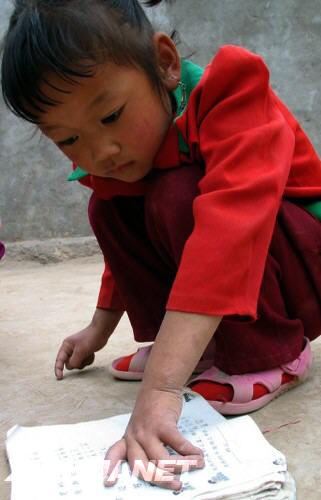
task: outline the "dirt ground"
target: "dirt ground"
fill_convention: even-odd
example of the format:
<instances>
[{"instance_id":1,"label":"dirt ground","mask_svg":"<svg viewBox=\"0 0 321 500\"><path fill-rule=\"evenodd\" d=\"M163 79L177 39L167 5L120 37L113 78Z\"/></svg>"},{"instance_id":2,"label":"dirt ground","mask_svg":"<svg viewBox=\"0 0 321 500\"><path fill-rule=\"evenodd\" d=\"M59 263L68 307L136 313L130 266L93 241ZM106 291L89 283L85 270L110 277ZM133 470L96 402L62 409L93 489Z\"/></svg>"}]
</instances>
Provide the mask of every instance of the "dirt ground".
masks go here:
<instances>
[{"instance_id":1,"label":"dirt ground","mask_svg":"<svg viewBox=\"0 0 321 500\"><path fill-rule=\"evenodd\" d=\"M115 357L132 352L136 347L127 318L123 319L105 349L97 354L95 365L81 372L69 372L63 381L57 382L53 374L53 364L57 350L64 337L81 329L88 323L95 305L103 263L98 255L54 264L43 265L31 262L16 262L6 259L0 263L1 300L0 307L0 358L1 366L0 379L1 395L0 418L0 438L1 442L0 461L0 500L10 500L10 484L3 481L9 473L5 452L5 441L6 431L15 424L32 425L70 423L102 418L130 411L133 406L139 382L115 381L108 372L108 366ZM290 472L296 480L299 500L321 500L321 460L320 455L321 433L320 423L321 405L320 388L321 366L321 338L313 342L314 362L310 377L304 384L290 391L263 409L251 415L269 441L286 455Z\"/></svg>"}]
</instances>

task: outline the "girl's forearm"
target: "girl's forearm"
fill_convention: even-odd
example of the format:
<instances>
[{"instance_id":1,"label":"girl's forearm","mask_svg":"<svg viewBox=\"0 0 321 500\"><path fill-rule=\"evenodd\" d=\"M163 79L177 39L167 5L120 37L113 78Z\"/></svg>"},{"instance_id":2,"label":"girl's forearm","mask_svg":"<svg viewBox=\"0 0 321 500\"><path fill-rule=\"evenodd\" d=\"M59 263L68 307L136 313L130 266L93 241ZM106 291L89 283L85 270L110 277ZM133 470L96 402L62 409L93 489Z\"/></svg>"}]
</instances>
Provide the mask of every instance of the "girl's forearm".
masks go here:
<instances>
[{"instance_id":1,"label":"girl's forearm","mask_svg":"<svg viewBox=\"0 0 321 500\"><path fill-rule=\"evenodd\" d=\"M105 309L97 307L95 311L92 319L91 324L95 329L108 337L111 335L119 322L124 312L119 310Z\"/></svg>"},{"instance_id":2,"label":"girl's forearm","mask_svg":"<svg viewBox=\"0 0 321 500\"><path fill-rule=\"evenodd\" d=\"M168 311L165 316L151 352L148 361L145 371L143 382L143 387L176 390L181 390L192 373L218 326L222 318L217 316L204 315L174 311Z\"/></svg>"}]
</instances>

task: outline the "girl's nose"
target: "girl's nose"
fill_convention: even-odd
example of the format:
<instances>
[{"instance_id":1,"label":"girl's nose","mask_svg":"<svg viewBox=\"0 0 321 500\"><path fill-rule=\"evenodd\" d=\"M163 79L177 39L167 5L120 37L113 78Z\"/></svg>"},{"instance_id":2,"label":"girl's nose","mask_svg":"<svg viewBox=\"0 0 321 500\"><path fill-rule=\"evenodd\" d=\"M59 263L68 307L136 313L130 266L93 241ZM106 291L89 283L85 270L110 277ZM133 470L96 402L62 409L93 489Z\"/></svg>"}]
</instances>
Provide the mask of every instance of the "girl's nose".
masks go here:
<instances>
[{"instance_id":1,"label":"girl's nose","mask_svg":"<svg viewBox=\"0 0 321 500\"><path fill-rule=\"evenodd\" d=\"M100 165L104 164L106 166L110 162L117 157L121 150L121 148L119 144L113 141L106 139L101 138L100 140L96 140L92 145L92 160L94 165Z\"/></svg>"}]
</instances>

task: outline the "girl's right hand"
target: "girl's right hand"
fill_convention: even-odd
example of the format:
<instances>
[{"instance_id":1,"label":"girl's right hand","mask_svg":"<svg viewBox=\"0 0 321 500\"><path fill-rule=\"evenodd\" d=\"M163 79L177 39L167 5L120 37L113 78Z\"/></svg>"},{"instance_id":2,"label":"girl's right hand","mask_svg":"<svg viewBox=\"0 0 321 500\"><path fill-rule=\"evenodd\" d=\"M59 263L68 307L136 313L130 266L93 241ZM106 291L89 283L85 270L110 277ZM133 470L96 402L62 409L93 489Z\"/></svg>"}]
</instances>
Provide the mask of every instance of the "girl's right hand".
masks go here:
<instances>
[{"instance_id":1,"label":"girl's right hand","mask_svg":"<svg viewBox=\"0 0 321 500\"><path fill-rule=\"evenodd\" d=\"M55 365L55 375L58 380L63 379L64 368L71 370L76 368L81 369L93 363L95 358L95 353L104 347L117 325L122 315L122 311L117 311L100 309L96 309L91 324L77 333L65 338L57 354Z\"/></svg>"}]
</instances>

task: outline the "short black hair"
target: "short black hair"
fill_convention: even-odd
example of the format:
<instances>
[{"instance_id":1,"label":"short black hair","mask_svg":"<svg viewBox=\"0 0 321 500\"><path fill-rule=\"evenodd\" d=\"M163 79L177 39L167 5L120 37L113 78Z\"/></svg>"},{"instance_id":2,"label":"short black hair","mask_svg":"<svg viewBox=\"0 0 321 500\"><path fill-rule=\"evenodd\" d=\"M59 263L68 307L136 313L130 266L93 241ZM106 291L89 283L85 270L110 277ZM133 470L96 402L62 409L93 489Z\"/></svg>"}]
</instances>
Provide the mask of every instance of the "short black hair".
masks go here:
<instances>
[{"instance_id":1,"label":"short black hair","mask_svg":"<svg viewBox=\"0 0 321 500\"><path fill-rule=\"evenodd\" d=\"M160 95L164 95L164 88L158 66L153 44L154 29L138 0L15 0L14 8L2 46L3 55L1 68L2 92L5 103L14 114L32 123L39 124L39 116L44 110L44 106L52 106L59 104L43 92L43 83L51 84L46 80L48 73L55 73L65 80L72 82L78 77L89 77L93 75L97 65L109 61L122 65L136 66L144 70L153 85ZM152 0L144 3L150 6L158 4L162 0Z\"/></svg>"}]
</instances>

